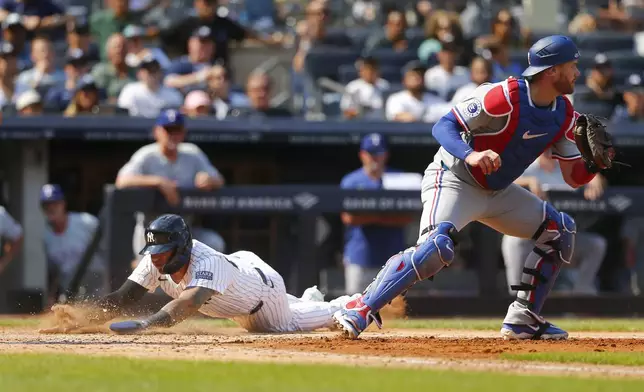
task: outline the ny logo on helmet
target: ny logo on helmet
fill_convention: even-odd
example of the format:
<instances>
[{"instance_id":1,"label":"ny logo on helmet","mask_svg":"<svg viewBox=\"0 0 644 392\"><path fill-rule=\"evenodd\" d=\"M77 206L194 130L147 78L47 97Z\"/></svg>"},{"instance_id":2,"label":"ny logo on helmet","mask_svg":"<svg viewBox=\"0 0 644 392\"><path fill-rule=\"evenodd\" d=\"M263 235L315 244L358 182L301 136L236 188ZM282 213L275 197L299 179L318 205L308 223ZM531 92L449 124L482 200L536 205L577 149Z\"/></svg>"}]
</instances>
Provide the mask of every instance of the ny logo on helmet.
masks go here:
<instances>
[{"instance_id":1,"label":"ny logo on helmet","mask_svg":"<svg viewBox=\"0 0 644 392\"><path fill-rule=\"evenodd\" d=\"M154 243L155 241L154 233L150 232L148 232L147 235L147 242L150 243Z\"/></svg>"}]
</instances>

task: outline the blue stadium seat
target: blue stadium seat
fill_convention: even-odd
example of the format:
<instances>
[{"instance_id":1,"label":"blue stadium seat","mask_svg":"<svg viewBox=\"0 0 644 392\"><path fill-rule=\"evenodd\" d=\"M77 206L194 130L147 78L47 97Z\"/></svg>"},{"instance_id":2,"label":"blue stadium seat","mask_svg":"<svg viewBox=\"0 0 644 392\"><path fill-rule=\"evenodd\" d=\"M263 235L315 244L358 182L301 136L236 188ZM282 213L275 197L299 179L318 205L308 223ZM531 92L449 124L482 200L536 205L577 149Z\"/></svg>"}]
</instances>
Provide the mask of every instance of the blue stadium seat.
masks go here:
<instances>
[{"instance_id":1,"label":"blue stadium seat","mask_svg":"<svg viewBox=\"0 0 644 392\"><path fill-rule=\"evenodd\" d=\"M579 99L575 98L574 106L576 111L580 113L591 113L595 115L600 117L609 118L612 116L613 108L612 106L604 102L593 100L587 100Z\"/></svg>"},{"instance_id":2,"label":"blue stadium seat","mask_svg":"<svg viewBox=\"0 0 644 392\"><path fill-rule=\"evenodd\" d=\"M343 65L353 65L359 57L359 51L356 49L341 48L325 46L318 46L311 49L308 53L305 60L305 70L314 81L320 78L325 77L335 80L339 80L339 68Z\"/></svg>"},{"instance_id":3,"label":"blue stadium seat","mask_svg":"<svg viewBox=\"0 0 644 392\"><path fill-rule=\"evenodd\" d=\"M634 50L634 38L632 34L607 31L599 31L597 32L577 35L573 37L577 44L581 52L587 51L600 52L615 50Z\"/></svg>"},{"instance_id":4,"label":"blue stadium seat","mask_svg":"<svg viewBox=\"0 0 644 392\"><path fill-rule=\"evenodd\" d=\"M614 69L619 70L628 70L640 72L644 69L644 57L640 56L632 50L622 50L606 51L605 54L612 63Z\"/></svg>"},{"instance_id":5,"label":"blue stadium seat","mask_svg":"<svg viewBox=\"0 0 644 392\"><path fill-rule=\"evenodd\" d=\"M339 82L345 85L354 80L358 78L358 71L354 65L342 65L339 70ZM400 83L402 79L401 69L398 67L394 67L386 66L380 68L380 73L382 78L390 82Z\"/></svg>"},{"instance_id":6,"label":"blue stadium seat","mask_svg":"<svg viewBox=\"0 0 644 392\"><path fill-rule=\"evenodd\" d=\"M389 49L376 49L370 53L371 56L377 59L381 67L387 66L401 68L409 62L414 60L418 60L417 50L409 50L402 52L397 52L393 50Z\"/></svg>"}]
</instances>

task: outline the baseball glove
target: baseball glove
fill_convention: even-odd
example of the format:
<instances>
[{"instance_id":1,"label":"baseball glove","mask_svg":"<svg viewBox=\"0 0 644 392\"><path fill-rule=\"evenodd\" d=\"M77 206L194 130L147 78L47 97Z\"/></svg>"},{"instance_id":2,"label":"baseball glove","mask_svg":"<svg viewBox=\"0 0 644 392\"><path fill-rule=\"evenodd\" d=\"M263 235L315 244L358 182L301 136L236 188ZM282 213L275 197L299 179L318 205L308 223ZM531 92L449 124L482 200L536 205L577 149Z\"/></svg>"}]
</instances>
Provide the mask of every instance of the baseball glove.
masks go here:
<instances>
[{"instance_id":1,"label":"baseball glove","mask_svg":"<svg viewBox=\"0 0 644 392\"><path fill-rule=\"evenodd\" d=\"M589 114L581 114L577 120L573 132L575 142L587 167L590 172L595 173L605 169L611 169L614 163L615 151L611 135L607 132L606 127L596 116Z\"/></svg>"}]
</instances>

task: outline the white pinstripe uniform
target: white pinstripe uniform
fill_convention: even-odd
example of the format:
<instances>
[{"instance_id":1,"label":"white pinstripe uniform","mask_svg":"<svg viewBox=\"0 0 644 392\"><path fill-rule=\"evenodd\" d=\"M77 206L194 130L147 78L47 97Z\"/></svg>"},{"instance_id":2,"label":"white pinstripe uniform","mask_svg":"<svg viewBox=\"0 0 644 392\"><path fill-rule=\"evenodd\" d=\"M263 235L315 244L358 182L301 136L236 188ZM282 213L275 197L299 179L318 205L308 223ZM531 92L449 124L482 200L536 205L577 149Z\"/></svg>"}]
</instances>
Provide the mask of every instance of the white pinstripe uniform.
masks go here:
<instances>
[{"instance_id":1,"label":"white pinstripe uniform","mask_svg":"<svg viewBox=\"0 0 644 392\"><path fill-rule=\"evenodd\" d=\"M310 302L287 294L283 278L272 268L254 253L247 251L241 251L226 255L219 252L194 239L190 263L186 274L179 283L175 283L169 275L162 275L154 266L149 255L145 256L131 275L129 279L152 291L159 287L172 298L178 298L182 291L191 287L204 287L217 292L198 311L210 317L231 319L250 332L285 332L308 331L333 326L332 315L351 299L347 297L341 297L330 302Z\"/></svg>"}]
</instances>

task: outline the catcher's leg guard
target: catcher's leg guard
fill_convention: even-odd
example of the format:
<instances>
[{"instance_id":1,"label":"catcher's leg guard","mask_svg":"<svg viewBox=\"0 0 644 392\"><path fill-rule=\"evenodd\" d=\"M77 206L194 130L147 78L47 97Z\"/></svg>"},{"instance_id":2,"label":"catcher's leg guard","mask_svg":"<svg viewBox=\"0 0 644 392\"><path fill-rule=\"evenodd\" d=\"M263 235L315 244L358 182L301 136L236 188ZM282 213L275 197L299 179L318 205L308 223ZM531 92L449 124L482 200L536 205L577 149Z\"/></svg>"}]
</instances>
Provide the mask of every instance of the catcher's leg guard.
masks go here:
<instances>
[{"instance_id":1,"label":"catcher's leg guard","mask_svg":"<svg viewBox=\"0 0 644 392\"><path fill-rule=\"evenodd\" d=\"M418 281L424 280L432 277L444 267L449 265L454 257L454 241L452 236L456 234L456 227L451 222L441 222L425 241L395 255L390 258L374 280L366 289L362 298L363 303L369 307L374 314Z\"/></svg>"},{"instance_id":2,"label":"catcher's leg guard","mask_svg":"<svg viewBox=\"0 0 644 392\"><path fill-rule=\"evenodd\" d=\"M512 287L513 290L517 290L517 301L535 313L539 315L547 297L555 282L563 263L569 264L574 251L576 225L572 217L556 210L553 206L545 202L545 219L532 239L537 240L532 252L528 257L524 266L521 284Z\"/></svg>"},{"instance_id":3,"label":"catcher's leg guard","mask_svg":"<svg viewBox=\"0 0 644 392\"><path fill-rule=\"evenodd\" d=\"M536 339L542 336L552 338L567 337L567 333L553 326L540 317L544 303L556 280L563 264L569 264L574 251L576 228L575 222L569 215L559 212L549 203L544 203L545 215L544 221L532 238L536 241L535 246L525 262L521 283L510 288L518 291L516 301L511 305L504 321L504 326L502 330L511 335L518 334L522 339L529 332L531 338ZM527 330L521 326L533 326Z\"/></svg>"}]
</instances>

